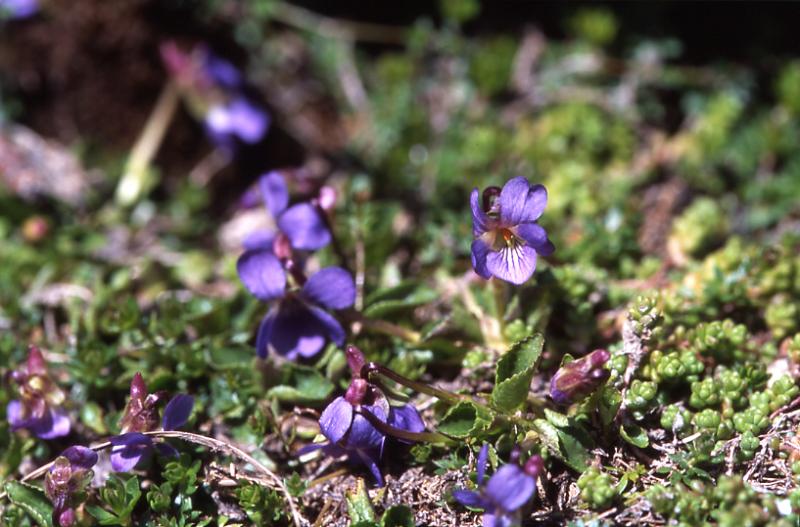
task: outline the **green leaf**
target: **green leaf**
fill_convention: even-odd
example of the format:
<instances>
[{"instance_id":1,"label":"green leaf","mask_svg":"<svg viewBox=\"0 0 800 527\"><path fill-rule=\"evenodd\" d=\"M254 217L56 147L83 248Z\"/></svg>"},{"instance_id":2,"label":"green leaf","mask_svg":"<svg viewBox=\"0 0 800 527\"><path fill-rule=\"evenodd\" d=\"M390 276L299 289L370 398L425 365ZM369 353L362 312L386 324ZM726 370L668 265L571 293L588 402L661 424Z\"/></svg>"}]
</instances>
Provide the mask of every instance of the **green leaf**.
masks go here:
<instances>
[{"instance_id":1,"label":"green leaf","mask_svg":"<svg viewBox=\"0 0 800 527\"><path fill-rule=\"evenodd\" d=\"M393 313L411 308L431 302L437 298L437 292L431 288L421 286L413 282L406 282L392 288L378 291L370 296L367 300L367 306L364 311L364 315L370 318L381 318Z\"/></svg>"},{"instance_id":2,"label":"green leaf","mask_svg":"<svg viewBox=\"0 0 800 527\"><path fill-rule=\"evenodd\" d=\"M284 367L284 379L281 385L273 387L267 392L267 396L275 398L281 401L308 403L323 401L329 397L334 388L333 383L313 368L291 364Z\"/></svg>"},{"instance_id":3,"label":"green leaf","mask_svg":"<svg viewBox=\"0 0 800 527\"><path fill-rule=\"evenodd\" d=\"M404 505L395 505L387 509L382 516L381 521L381 527L415 527L414 513L413 513L412 509Z\"/></svg>"},{"instance_id":4,"label":"green leaf","mask_svg":"<svg viewBox=\"0 0 800 527\"><path fill-rule=\"evenodd\" d=\"M80 407L80 416L82 423L97 433L103 435L108 434L108 430L104 421L103 420L103 412L100 406L93 402L87 402Z\"/></svg>"},{"instance_id":5,"label":"green leaf","mask_svg":"<svg viewBox=\"0 0 800 527\"><path fill-rule=\"evenodd\" d=\"M468 401L462 401L450 409L441 420L438 427L438 431L446 435L457 438L466 438L481 430L485 430L491 422L491 417L486 411L474 404Z\"/></svg>"},{"instance_id":6,"label":"green leaf","mask_svg":"<svg viewBox=\"0 0 800 527\"><path fill-rule=\"evenodd\" d=\"M351 489L346 492L346 501L349 516L352 524L358 524L362 522L367 522L374 525L376 521L375 513L368 495L365 489L364 480L360 478L357 481L355 489Z\"/></svg>"},{"instance_id":7,"label":"green leaf","mask_svg":"<svg viewBox=\"0 0 800 527\"><path fill-rule=\"evenodd\" d=\"M606 427L612 423L616 416L622 401L622 396L619 390L610 386L606 385L601 391L597 399L599 405L597 405L602 423Z\"/></svg>"},{"instance_id":8,"label":"green leaf","mask_svg":"<svg viewBox=\"0 0 800 527\"><path fill-rule=\"evenodd\" d=\"M536 369L537 364L542 352L544 340L540 333L518 342L498 361L495 378L495 386L491 395L493 405L502 411L509 412L513 410L526 400L529 392L531 381Z\"/></svg>"},{"instance_id":9,"label":"green leaf","mask_svg":"<svg viewBox=\"0 0 800 527\"><path fill-rule=\"evenodd\" d=\"M645 429L635 424L625 424L621 425L619 431L622 438L627 442L639 448L645 448L649 446L649 438Z\"/></svg>"},{"instance_id":10,"label":"green leaf","mask_svg":"<svg viewBox=\"0 0 800 527\"><path fill-rule=\"evenodd\" d=\"M244 366L248 366L253 362L254 354L252 347L238 346L223 347L211 346L209 350L209 364L215 369L221 370Z\"/></svg>"},{"instance_id":11,"label":"green leaf","mask_svg":"<svg viewBox=\"0 0 800 527\"><path fill-rule=\"evenodd\" d=\"M569 420L568 416L558 412L548 409L544 409L545 416L548 422L554 426L558 428L565 428L569 426Z\"/></svg>"},{"instance_id":12,"label":"green leaf","mask_svg":"<svg viewBox=\"0 0 800 527\"><path fill-rule=\"evenodd\" d=\"M555 456L571 468L579 472L585 471L590 460L588 449L573 433L571 429L559 429L545 419L535 419L534 424L536 429L544 446Z\"/></svg>"},{"instance_id":13,"label":"green leaf","mask_svg":"<svg viewBox=\"0 0 800 527\"><path fill-rule=\"evenodd\" d=\"M102 525L122 525L118 516L106 510L99 506L95 505L86 505L86 510Z\"/></svg>"},{"instance_id":14,"label":"green leaf","mask_svg":"<svg viewBox=\"0 0 800 527\"><path fill-rule=\"evenodd\" d=\"M53 512L53 508L49 501L42 490L31 485L14 481L8 481L4 487L10 501L24 510L30 516L34 519L39 526L44 527L53 527L52 518Z\"/></svg>"}]
</instances>

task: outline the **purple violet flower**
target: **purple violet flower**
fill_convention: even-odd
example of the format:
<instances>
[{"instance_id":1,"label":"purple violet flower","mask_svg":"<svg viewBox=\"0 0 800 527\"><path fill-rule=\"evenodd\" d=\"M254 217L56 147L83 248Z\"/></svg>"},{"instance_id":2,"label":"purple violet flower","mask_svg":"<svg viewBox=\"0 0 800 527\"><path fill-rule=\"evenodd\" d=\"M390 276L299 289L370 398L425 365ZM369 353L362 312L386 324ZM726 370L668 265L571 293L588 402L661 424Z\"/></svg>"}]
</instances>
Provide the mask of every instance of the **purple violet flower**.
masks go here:
<instances>
[{"instance_id":1,"label":"purple violet flower","mask_svg":"<svg viewBox=\"0 0 800 527\"><path fill-rule=\"evenodd\" d=\"M71 527L76 524L76 516L75 509L85 498L85 490L93 476L92 468L98 460L97 454L91 449L81 446L73 446L68 448L55 460L45 476L45 494L54 506L53 517L53 523L62 527Z\"/></svg>"},{"instance_id":2,"label":"purple violet flower","mask_svg":"<svg viewBox=\"0 0 800 527\"><path fill-rule=\"evenodd\" d=\"M320 430L327 439L327 443L314 444L304 448L303 453L321 448L325 454L334 457L347 456L350 462L363 464L369 469L379 486L383 486L383 480L379 465L384 451L387 435L376 428L370 420L362 414L368 412L377 420L391 427L410 432L419 433L424 431L425 425L416 409L410 403L399 407L391 407L382 391L376 386L361 378L359 373L365 362L362 352L353 346L347 346L346 355L354 377L344 396L338 397L325 408L319 419ZM403 443L411 443L411 441L399 439Z\"/></svg>"},{"instance_id":3,"label":"purple violet flower","mask_svg":"<svg viewBox=\"0 0 800 527\"><path fill-rule=\"evenodd\" d=\"M283 175L278 171L271 171L261 176L258 181L258 186L264 204L274 219L280 233L288 239L292 249L304 251L313 251L323 248L331 242L332 237L325 218L323 212L325 206L330 206L330 202L335 201L335 196L327 196L334 190L323 187L324 191L314 203L304 202L289 206L289 192ZM246 249L272 248L271 244L276 238L276 234L266 231L257 231L249 236L245 241Z\"/></svg>"},{"instance_id":4,"label":"purple violet flower","mask_svg":"<svg viewBox=\"0 0 800 527\"><path fill-rule=\"evenodd\" d=\"M49 376L44 359L40 350L34 346L30 346L27 360L24 367L11 373L10 377L18 385L19 399L10 401L6 408L7 418L12 430L27 429L41 439L51 439L68 435L71 427L69 418L66 411L61 406L65 399L65 395Z\"/></svg>"},{"instance_id":5,"label":"purple violet flower","mask_svg":"<svg viewBox=\"0 0 800 527\"><path fill-rule=\"evenodd\" d=\"M476 491L461 489L453 491L454 498L464 506L484 509L483 527L509 527L519 524L522 509L529 501L536 491L536 479L543 469L543 459L538 455L530 457L523 468L515 463L508 463L499 468L484 487L483 483L488 454L488 445L484 445L480 452L477 465L477 483L480 490Z\"/></svg>"},{"instance_id":6,"label":"purple violet flower","mask_svg":"<svg viewBox=\"0 0 800 527\"><path fill-rule=\"evenodd\" d=\"M36 14L39 10L39 0L0 0L0 20L6 18L14 20L28 18Z\"/></svg>"},{"instance_id":7,"label":"purple violet flower","mask_svg":"<svg viewBox=\"0 0 800 527\"><path fill-rule=\"evenodd\" d=\"M189 53L179 48L175 42L169 41L162 44L161 49L162 60L184 96L190 110L195 117L202 121L211 140L222 149L232 153L240 142L252 145L261 141L269 129L271 122L269 114L249 94L244 77L233 64L215 55L204 45L196 45Z\"/></svg>"},{"instance_id":8,"label":"purple violet flower","mask_svg":"<svg viewBox=\"0 0 800 527\"><path fill-rule=\"evenodd\" d=\"M328 340L340 346L344 343L345 333L338 321L325 310L346 309L354 304L356 291L353 279L349 272L339 267L323 268L307 279L303 272L301 256L295 254L294 250L316 250L331 242L331 234L318 207L309 203L300 203L289 207L289 193L283 178L279 172L269 172L258 181L265 205L275 218L279 229L278 233L259 231L251 234L245 242L246 250L237 261L237 269L240 279L250 293L260 300L266 302L278 300L262 321L258 333L256 345L258 355L265 359L269 347L290 360L313 357L321 351Z\"/></svg>"},{"instance_id":9,"label":"purple violet flower","mask_svg":"<svg viewBox=\"0 0 800 527\"><path fill-rule=\"evenodd\" d=\"M543 212L547 201L547 191L543 185L532 185L523 177L515 177L507 182L502 189L495 187L489 187L484 190L482 203L478 188L473 189L470 198L472 212L474 240L471 247L472 264L475 272L485 279L493 277L516 284L522 284L530 278L535 270L537 254L545 256L552 254L555 248L548 238L546 231L536 222Z\"/></svg>"},{"instance_id":10,"label":"purple violet flower","mask_svg":"<svg viewBox=\"0 0 800 527\"><path fill-rule=\"evenodd\" d=\"M112 437L111 463L114 470L120 472L127 472L134 469L142 460L151 457L154 447L164 455L173 456L177 455L175 449L166 443L158 441L143 433L156 430L159 422L157 406L165 397L164 392L149 393L141 375L137 372L131 382L130 397L120 421L121 435ZM194 400L190 395L178 394L167 403L161 423L161 430L176 430L186 423L192 411Z\"/></svg>"},{"instance_id":11,"label":"purple violet flower","mask_svg":"<svg viewBox=\"0 0 800 527\"><path fill-rule=\"evenodd\" d=\"M609 377L610 371L604 367L610 358L609 351L598 349L583 357L563 365L551 379L550 388L550 396L556 404L567 405L579 401L593 392Z\"/></svg>"}]
</instances>

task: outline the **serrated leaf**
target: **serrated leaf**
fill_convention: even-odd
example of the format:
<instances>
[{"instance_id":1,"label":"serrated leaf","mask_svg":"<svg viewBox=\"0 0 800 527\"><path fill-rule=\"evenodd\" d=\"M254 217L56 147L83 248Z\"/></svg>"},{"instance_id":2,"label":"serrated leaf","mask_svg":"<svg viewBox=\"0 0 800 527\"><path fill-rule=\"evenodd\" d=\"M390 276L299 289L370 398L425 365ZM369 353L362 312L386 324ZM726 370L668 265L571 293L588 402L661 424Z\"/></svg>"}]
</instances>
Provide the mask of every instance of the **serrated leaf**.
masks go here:
<instances>
[{"instance_id":1,"label":"serrated leaf","mask_svg":"<svg viewBox=\"0 0 800 527\"><path fill-rule=\"evenodd\" d=\"M561 413L548 409L544 409L545 417L549 423L558 428L564 428L569 426L569 417Z\"/></svg>"},{"instance_id":2,"label":"serrated leaf","mask_svg":"<svg viewBox=\"0 0 800 527\"><path fill-rule=\"evenodd\" d=\"M491 399L494 406L503 411L508 412L512 411L526 400L528 395L532 378L536 370L538 361L541 356L544 340L541 334L537 334L516 343L497 363L494 388L491 395Z\"/></svg>"},{"instance_id":3,"label":"serrated leaf","mask_svg":"<svg viewBox=\"0 0 800 527\"><path fill-rule=\"evenodd\" d=\"M53 508L41 489L27 484L14 481L8 481L4 487L10 501L24 510L40 527L53 527L52 518L53 512Z\"/></svg>"},{"instance_id":4,"label":"serrated leaf","mask_svg":"<svg viewBox=\"0 0 800 527\"><path fill-rule=\"evenodd\" d=\"M620 425L619 431L622 438L627 442L639 448L645 448L649 446L649 438L645 429L635 424L626 424Z\"/></svg>"},{"instance_id":5,"label":"serrated leaf","mask_svg":"<svg viewBox=\"0 0 800 527\"><path fill-rule=\"evenodd\" d=\"M348 490L345 495L347 504L348 514L353 525L359 524L364 522L374 526L376 520L375 513L368 495L365 489L364 480L359 478L354 489Z\"/></svg>"},{"instance_id":6,"label":"serrated leaf","mask_svg":"<svg viewBox=\"0 0 800 527\"><path fill-rule=\"evenodd\" d=\"M541 418L535 420L534 423L536 430L539 434L542 444L555 456L571 468L579 472L583 472L587 468L590 457L587 449L570 431L557 428L546 420Z\"/></svg>"},{"instance_id":7,"label":"serrated leaf","mask_svg":"<svg viewBox=\"0 0 800 527\"><path fill-rule=\"evenodd\" d=\"M441 420L437 430L446 435L457 438L464 438L469 437L475 433L485 429L491 422L491 417L487 412L471 402L466 401L462 401L450 409Z\"/></svg>"},{"instance_id":8,"label":"serrated leaf","mask_svg":"<svg viewBox=\"0 0 800 527\"><path fill-rule=\"evenodd\" d=\"M404 505L396 505L388 508L381 517L381 527L415 527L414 513L413 513L412 509Z\"/></svg>"}]
</instances>

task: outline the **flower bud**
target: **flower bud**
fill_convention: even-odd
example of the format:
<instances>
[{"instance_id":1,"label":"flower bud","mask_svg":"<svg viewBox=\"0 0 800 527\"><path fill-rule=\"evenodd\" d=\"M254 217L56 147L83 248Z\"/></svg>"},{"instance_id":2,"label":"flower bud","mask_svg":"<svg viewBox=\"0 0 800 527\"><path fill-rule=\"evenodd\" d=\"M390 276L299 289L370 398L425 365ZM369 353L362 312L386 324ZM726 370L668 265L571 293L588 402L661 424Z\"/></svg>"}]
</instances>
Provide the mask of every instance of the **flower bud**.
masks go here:
<instances>
[{"instance_id":1,"label":"flower bud","mask_svg":"<svg viewBox=\"0 0 800 527\"><path fill-rule=\"evenodd\" d=\"M348 345L345 351L347 361L352 373L353 377L360 377L361 371L366 362L363 354L360 349L352 345Z\"/></svg>"},{"instance_id":2,"label":"flower bud","mask_svg":"<svg viewBox=\"0 0 800 527\"><path fill-rule=\"evenodd\" d=\"M610 358L609 351L598 349L582 358L566 364L560 368L552 378L550 388L550 396L558 404L568 405L583 399L594 391L609 377L610 373L604 366Z\"/></svg>"}]
</instances>

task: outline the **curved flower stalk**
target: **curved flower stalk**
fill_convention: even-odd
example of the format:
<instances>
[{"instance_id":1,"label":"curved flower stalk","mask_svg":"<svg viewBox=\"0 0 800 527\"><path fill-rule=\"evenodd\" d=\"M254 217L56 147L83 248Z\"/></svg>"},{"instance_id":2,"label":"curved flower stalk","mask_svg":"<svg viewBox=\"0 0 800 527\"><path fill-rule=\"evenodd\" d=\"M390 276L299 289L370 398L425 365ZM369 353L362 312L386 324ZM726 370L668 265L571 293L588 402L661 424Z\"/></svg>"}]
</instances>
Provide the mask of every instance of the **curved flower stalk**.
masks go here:
<instances>
[{"instance_id":1,"label":"curved flower stalk","mask_svg":"<svg viewBox=\"0 0 800 527\"><path fill-rule=\"evenodd\" d=\"M477 466L477 482L479 489L475 491L460 489L453 491L454 498L462 505L484 509L483 527L511 527L519 524L523 507L530 501L536 490L536 479L543 470L543 459L537 455L530 457L523 467L514 462L506 464L499 468L484 486L483 484L488 454L488 445L484 445L480 451Z\"/></svg>"},{"instance_id":2,"label":"curved flower stalk","mask_svg":"<svg viewBox=\"0 0 800 527\"><path fill-rule=\"evenodd\" d=\"M167 443L157 442L151 437L143 434L158 429L158 405L165 397L164 392L149 393L141 375L137 372L131 382L130 397L120 422L122 434L109 439L112 445L111 456L112 467L115 471L126 472L135 468L142 460L150 457L155 447L164 455L174 456L178 453ZM194 400L191 396L184 394L177 394L166 405L161 423L161 430L176 430L186 423L192 411Z\"/></svg>"},{"instance_id":3,"label":"curved flower stalk","mask_svg":"<svg viewBox=\"0 0 800 527\"><path fill-rule=\"evenodd\" d=\"M596 390L610 375L610 371L604 367L611 357L607 350L598 349L581 358L568 363L562 366L551 379L550 388L550 397L558 404L567 405L581 400Z\"/></svg>"},{"instance_id":4,"label":"curved flower stalk","mask_svg":"<svg viewBox=\"0 0 800 527\"><path fill-rule=\"evenodd\" d=\"M30 346L27 360L24 366L10 374L11 380L15 382L18 387L19 399L10 401L7 406L7 419L13 430L26 429L41 439L51 439L68 435L71 427L67 413L61 406L66 398L63 392L50 377L41 351L36 346Z\"/></svg>"},{"instance_id":5,"label":"curved flower stalk","mask_svg":"<svg viewBox=\"0 0 800 527\"><path fill-rule=\"evenodd\" d=\"M535 269L538 254L545 256L551 255L555 248L548 238L546 231L536 222L544 211L547 201L547 191L543 185L532 185L523 177L515 177L507 182L502 188L490 187L484 190L482 202L478 188L473 189L470 198L472 214L474 240L471 247L472 264L475 272L485 279L493 277L516 284L522 284L531 277Z\"/></svg>"},{"instance_id":6,"label":"curved flower stalk","mask_svg":"<svg viewBox=\"0 0 800 527\"><path fill-rule=\"evenodd\" d=\"M217 145L227 151L234 151L238 142L254 144L260 141L267 133L271 120L266 111L248 94L244 78L237 68L223 59L214 55L205 45L198 45L188 52L181 50L175 43L170 41L161 46L162 59L167 69L172 76L188 104L190 111L203 122L210 139Z\"/></svg>"},{"instance_id":7,"label":"curved flower stalk","mask_svg":"<svg viewBox=\"0 0 800 527\"><path fill-rule=\"evenodd\" d=\"M53 523L62 527L71 527L77 524L75 508L85 500L85 490L93 476L92 467L96 464L98 457L94 450L81 446L72 446L67 449L53 462L45 476L45 494L54 506L53 517Z\"/></svg>"},{"instance_id":8,"label":"curved flower stalk","mask_svg":"<svg viewBox=\"0 0 800 527\"><path fill-rule=\"evenodd\" d=\"M353 379L344 396L338 397L325 408L319 419L320 430L329 442L314 445L304 448L302 452L322 449L325 454L335 457L347 456L351 462L363 464L369 469L378 484L383 486L383 479L379 465L385 449L387 438L393 437L404 443L413 443L412 437L423 436L425 425L416 409L412 405L390 406L387 398L379 388L361 377L360 373L365 363L363 355L355 346L348 346L346 353L353 375Z\"/></svg>"}]
</instances>

